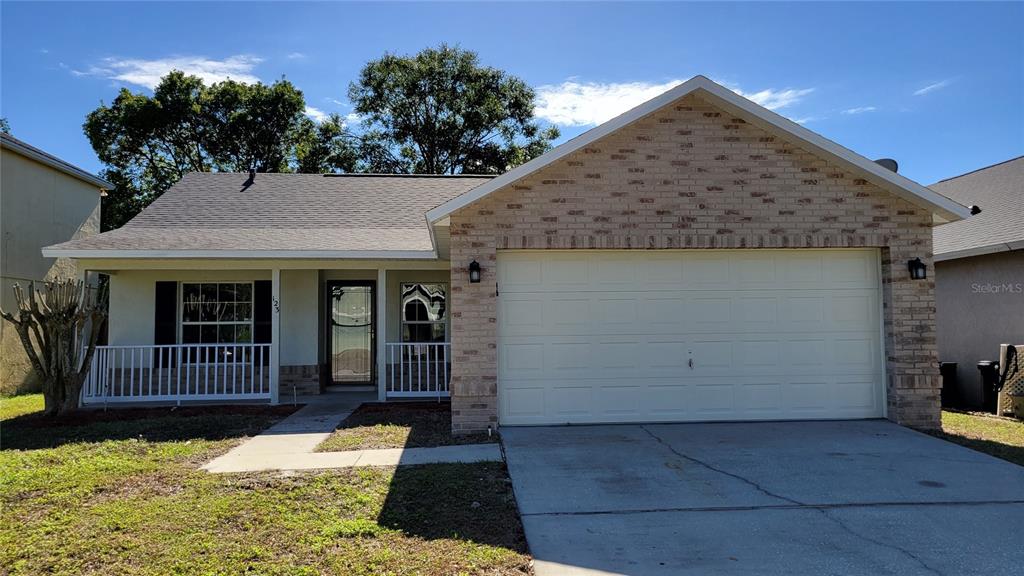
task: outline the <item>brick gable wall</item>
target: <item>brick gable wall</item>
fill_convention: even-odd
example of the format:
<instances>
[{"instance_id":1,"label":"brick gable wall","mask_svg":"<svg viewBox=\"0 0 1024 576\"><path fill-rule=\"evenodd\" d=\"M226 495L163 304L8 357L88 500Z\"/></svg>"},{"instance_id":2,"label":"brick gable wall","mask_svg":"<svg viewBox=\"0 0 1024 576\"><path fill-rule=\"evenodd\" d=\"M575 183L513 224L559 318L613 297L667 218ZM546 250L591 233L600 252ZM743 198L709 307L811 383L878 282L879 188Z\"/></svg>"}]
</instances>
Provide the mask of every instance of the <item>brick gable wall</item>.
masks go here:
<instances>
[{"instance_id":1,"label":"brick gable wall","mask_svg":"<svg viewBox=\"0 0 1024 576\"><path fill-rule=\"evenodd\" d=\"M935 427L939 425L939 385L936 348L931 213L905 201L850 173L691 94L515 183L451 214L452 392L454 430L466 432L497 425L496 252L507 249L641 249L877 247L881 249L889 419L912 426ZM917 256L929 265L928 281L910 281L905 262ZM475 258L485 268L482 283L470 284L465 266Z\"/></svg>"}]
</instances>

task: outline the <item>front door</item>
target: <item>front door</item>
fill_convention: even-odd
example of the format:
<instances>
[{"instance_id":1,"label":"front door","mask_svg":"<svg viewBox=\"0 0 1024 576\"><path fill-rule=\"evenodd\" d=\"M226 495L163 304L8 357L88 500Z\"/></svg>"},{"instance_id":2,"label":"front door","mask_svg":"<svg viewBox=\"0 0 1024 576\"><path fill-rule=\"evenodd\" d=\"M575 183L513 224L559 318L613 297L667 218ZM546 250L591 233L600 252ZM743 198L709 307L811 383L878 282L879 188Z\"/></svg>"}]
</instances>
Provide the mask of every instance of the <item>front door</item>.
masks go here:
<instances>
[{"instance_id":1,"label":"front door","mask_svg":"<svg viewBox=\"0 0 1024 576\"><path fill-rule=\"evenodd\" d=\"M327 360L332 384L368 385L374 382L376 339L374 327L375 317L375 283L371 281L332 281L327 283Z\"/></svg>"}]
</instances>

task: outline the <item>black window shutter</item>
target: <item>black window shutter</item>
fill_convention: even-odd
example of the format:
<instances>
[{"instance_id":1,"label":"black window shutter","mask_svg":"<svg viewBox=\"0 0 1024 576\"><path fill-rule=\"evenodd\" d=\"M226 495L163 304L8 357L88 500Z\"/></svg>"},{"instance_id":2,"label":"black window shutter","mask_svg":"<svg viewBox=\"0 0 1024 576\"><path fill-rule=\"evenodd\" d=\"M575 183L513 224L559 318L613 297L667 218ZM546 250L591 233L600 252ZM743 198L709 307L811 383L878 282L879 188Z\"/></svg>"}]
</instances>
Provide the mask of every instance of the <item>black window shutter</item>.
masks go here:
<instances>
[{"instance_id":1,"label":"black window shutter","mask_svg":"<svg viewBox=\"0 0 1024 576\"><path fill-rule=\"evenodd\" d=\"M177 281L157 281L155 293L155 322L154 345L177 344Z\"/></svg>"},{"instance_id":2,"label":"black window shutter","mask_svg":"<svg viewBox=\"0 0 1024 576\"><path fill-rule=\"evenodd\" d=\"M253 342L258 344L263 343L270 343L272 334L272 288L271 281L267 280L258 280L254 282L253 331Z\"/></svg>"}]
</instances>

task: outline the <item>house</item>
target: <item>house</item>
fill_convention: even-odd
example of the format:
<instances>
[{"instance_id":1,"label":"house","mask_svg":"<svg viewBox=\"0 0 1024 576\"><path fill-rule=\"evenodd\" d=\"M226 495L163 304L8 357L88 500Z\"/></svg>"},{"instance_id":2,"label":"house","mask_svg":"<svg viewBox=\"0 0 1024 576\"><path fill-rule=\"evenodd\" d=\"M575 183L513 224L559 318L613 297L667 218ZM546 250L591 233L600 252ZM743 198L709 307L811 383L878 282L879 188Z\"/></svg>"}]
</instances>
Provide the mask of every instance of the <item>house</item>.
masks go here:
<instances>
[{"instance_id":1,"label":"house","mask_svg":"<svg viewBox=\"0 0 1024 576\"><path fill-rule=\"evenodd\" d=\"M966 219L969 209L698 76L498 177L256 174L190 174L122 229L46 248L46 255L76 258L87 269L111 274L110 347L98 354L84 401L252 398L280 402L294 393L329 386L374 386L380 398L451 396L454 431L474 431L502 425L611 422L863 418L885 417L907 425L935 427L939 420L939 377L936 354L933 279L914 279L909 268L932 267L932 223Z\"/></svg>"},{"instance_id":2,"label":"house","mask_svg":"<svg viewBox=\"0 0 1024 576\"><path fill-rule=\"evenodd\" d=\"M930 188L962 204L980 206L981 213L968 219L938 226L933 231L934 240L938 349L940 361L958 363L958 397L953 400L968 407L980 407L983 403L980 371L975 367L980 360L999 360L1000 344L1024 344L1024 156L935 183Z\"/></svg>"},{"instance_id":3,"label":"house","mask_svg":"<svg viewBox=\"0 0 1024 576\"><path fill-rule=\"evenodd\" d=\"M18 308L12 291L15 284L26 286L30 282L79 276L74 261L66 258L44 257L40 251L43 247L59 242L98 234L100 229L100 198L104 189L112 188L111 184L7 133L0 133L0 231L2 235L2 251L0 255L0 309L11 310ZM14 327L5 322L0 322L0 394L6 395L38 388L38 383Z\"/></svg>"}]
</instances>

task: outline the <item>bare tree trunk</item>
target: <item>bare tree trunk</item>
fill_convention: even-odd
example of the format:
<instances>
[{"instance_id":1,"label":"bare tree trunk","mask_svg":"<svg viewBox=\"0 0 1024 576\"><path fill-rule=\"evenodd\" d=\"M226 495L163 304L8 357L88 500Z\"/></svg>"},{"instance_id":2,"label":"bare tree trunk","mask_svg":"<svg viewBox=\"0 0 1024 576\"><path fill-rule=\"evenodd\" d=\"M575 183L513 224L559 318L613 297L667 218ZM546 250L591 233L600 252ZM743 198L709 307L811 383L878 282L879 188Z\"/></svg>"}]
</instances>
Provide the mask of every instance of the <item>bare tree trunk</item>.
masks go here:
<instances>
[{"instance_id":1,"label":"bare tree trunk","mask_svg":"<svg viewBox=\"0 0 1024 576\"><path fill-rule=\"evenodd\" d=\"M14 290L18 308L17 315L0 310L0 316L14 325L35 372L42 381L46 415L56 415L77 409L82 388L89 369L99 335L107 316L106 284L93 293L81 280L67 280L44 283L44 292L38 293L33 282L29 283L27 296L17 283Z\"/></svg>"}]
</instances>

